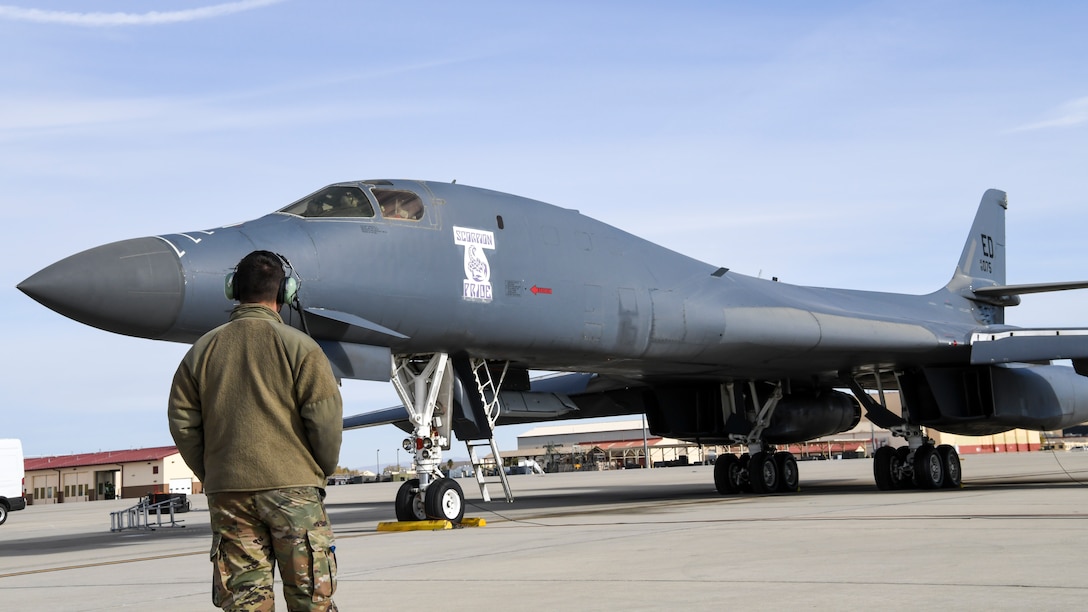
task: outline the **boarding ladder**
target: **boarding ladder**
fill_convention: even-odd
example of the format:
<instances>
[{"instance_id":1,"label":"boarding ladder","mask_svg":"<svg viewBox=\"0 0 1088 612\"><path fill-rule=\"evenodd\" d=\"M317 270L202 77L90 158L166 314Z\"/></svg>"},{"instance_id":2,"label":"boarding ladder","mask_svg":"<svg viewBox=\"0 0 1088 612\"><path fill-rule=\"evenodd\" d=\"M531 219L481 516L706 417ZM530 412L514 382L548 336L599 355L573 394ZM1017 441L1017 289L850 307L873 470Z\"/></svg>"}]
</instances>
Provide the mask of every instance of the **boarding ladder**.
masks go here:
<instances>
[{"instance_id":1,"label":"boarding ladder","mask_svg":"<svg viewBox=\"0 0 1088 612\"><path fill-rule=\"evenodd\" d=\"M155 503L150 503L150 498L141 498L140 502L135 506L122 510L111 512L111 532L117 532L129 529L145 529L152 530L163 527L184 527L181 520L177 520L175 516L176 500L168 499ZM168 516L168 520L164 523L164 511Z\"/></svg>"},{"instance_id":2,"label":"boarding ladder","mask_svg":"<svg viewBox=\"0 0 1088 612\"><path fill-rule=\"evenodd\" d=\"M487 502L491 501L483 469L485 465L477 452L478 448L490 447L507 502L513 502L513 496L498 447L494 438L494 427L500 411L499 389L506 375L509 363L504 363L501 374L496 382L486 360L472 358L470 361L473 377L483 403L483 408L486 424L486 438L465 440L474 475L480 489L483 501Z\"/></svg>"}]
</instances>

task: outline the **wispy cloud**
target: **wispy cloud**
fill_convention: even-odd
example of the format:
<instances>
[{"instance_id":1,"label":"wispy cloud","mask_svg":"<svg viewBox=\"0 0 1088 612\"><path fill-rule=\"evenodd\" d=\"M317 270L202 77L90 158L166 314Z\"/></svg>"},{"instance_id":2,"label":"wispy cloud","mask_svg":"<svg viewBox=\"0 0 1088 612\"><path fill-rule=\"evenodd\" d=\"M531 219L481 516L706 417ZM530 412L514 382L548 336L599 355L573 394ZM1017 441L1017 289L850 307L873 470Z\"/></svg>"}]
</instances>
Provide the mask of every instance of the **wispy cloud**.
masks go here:
<instances>
[{"instance_id":1,"label":"wispy cloud","mask_svg":"<svg viewBox=\"0 0 1088 612\"><path fill-rule=\"evenodd\" d=\"M59 11L25 8L7 5L0 5L0 19L89 27L103 27L157 25L187 22L213 18L242 12L280 3L286 0L242 0L237 2L233 2L198 8L174 11L153 11L145 13L103 12L79 12Z\"/></svg>"},{"instance_id":2,"label":"wispy cloud","mask_svg":"<svg viewBox=\"0 0 1088 612\"><path fill-rule=\"evenodd\" d=\"M1011 131L1015 132L1042 129L1072 127L1088 123L1088 97L1083 97L1066 103L1057 108L1053 118L1016 127Z\"/></svg>"}]
</instances>

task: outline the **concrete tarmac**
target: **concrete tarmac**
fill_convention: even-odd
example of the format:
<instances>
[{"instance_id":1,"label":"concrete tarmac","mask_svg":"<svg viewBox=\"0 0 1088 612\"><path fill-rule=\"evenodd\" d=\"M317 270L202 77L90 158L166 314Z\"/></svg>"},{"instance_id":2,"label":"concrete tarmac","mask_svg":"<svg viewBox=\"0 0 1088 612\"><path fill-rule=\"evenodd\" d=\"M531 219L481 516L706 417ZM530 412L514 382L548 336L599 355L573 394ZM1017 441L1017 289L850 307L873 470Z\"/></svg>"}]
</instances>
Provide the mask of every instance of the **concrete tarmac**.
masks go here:
<instances>
[{"instance_id":1,"label":"concrete tarmac","mask_svg":"<svg viewBox=\"0 0 1088 612\"><path fill-rule=\"evenodd\" d=\"M711 466L510 477L517 501L483 503L474 480L460 479L469 505L466 515L485 518L486 527L429 532L376 532L378 522L394 520L392 502L399 482L329 487L327 503L337 537L339 579L336 601L341 610L403 610L422 605L434 610L547 610L752 609L813 610L871 609L1036 610L1082 609L1088 599L1088 453L1047 452L964 457L964 488L957 490L878 492L873 484L870 459L800 462L802 491L794 494L720 496L714 491ZM0 530L0 601L3 608L86 611L130 608L159 611L210 610L210 535L205 497L195 495L192 512L178 515L186 527L111 534L109 512L132 506L134 500L32 506L12 514ZM277 580L278 610L285 609ZM493 485L492 496L501 499L501 487Z\"/></svg>"}]
</instances>

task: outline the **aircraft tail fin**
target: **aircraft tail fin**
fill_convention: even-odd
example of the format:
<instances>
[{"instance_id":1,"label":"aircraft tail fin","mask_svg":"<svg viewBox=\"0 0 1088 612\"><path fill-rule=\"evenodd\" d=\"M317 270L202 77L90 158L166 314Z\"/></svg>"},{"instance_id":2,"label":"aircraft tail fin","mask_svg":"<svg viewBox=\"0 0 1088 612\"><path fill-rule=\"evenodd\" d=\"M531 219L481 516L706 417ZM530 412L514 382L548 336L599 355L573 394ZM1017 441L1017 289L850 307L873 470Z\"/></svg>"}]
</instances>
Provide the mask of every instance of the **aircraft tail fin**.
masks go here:
<instances>
[{"instance_id":1,"label":"aircraft tail fin","mask_svg":"<svg viewBox=\"0 0 1088 612\"><path fill-rule=\"evenodd\" d=\"M1020 301L1010 296L996 296L977 291L986 288L1004 286L1006 281L1005 213L1007 208L1007 196L1005 192L997 189L989 189L983 195L954 274L944 289L973 301L980 307L976 312L976 316L981 316L983 323L1003 323L1003 307L1016 304Z\"/></svg>"},{"instance_id":2,"label":"aircraft tail fin","mask_svg":"<svg viewBox=\"0 0 1088 612\"><path fill-rule=\"evenodd\" d=\"M1005 192L997 189L988 189L983 196L965 244L957 267L949 286L959 289L964 287L964 280L968 281L966 285L975 288L993 285L1004 285L1006 280L1005 235L1005 212L1007 208L1007 196Z\"/></svg>"},{"instance_id":3,"label":"aircraft tail fin","mask_svg":"<svg viewBox=\"0 0 1088 612\"><path fill-rule=\"evenodd\" d=\"M1005 230L1005 212L1007 208L1007 198L1005 192L991 188L984 194L958 264L952 278L944 289L973 302L976 319L985 324L1004 323L1003 308L1020 304L1020 296L1026 294L1072 290L1088 288L1088 280L1006 285Z\"/></svg>"}]
</instances>

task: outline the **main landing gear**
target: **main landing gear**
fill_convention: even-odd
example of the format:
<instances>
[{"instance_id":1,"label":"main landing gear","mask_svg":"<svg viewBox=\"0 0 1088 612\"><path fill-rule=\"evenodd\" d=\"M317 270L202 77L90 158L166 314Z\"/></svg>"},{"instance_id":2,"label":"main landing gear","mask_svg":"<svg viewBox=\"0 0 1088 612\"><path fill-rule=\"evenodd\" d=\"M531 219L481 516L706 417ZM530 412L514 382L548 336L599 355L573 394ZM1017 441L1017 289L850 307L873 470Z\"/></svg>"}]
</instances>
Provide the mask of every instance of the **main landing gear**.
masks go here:
<instances>
[{"instance_id":1,"label":"main landing gear","mask_svg":"<svg viewBox=\"0 0 1088 612\"><path fill-rule=\"evenodd\" d=\"M761 437L783 395L783 386L781 382L775 384L766 401L760 405L755 384L750 384L748 396L752 405L752 429L747 436L737 436L737 441L748 444L749 452L739 456L731 454L720 455L715 461L714 480L716 490L721 494L734 494L739 492L770 493L799 491L799 474L797 461L793 454L785 451L776 451L775 447L764 442ZM725 408L729 414L738 414L738 409L732 383L728 383L723 390L723 397L728 398Z\"/></svg>"},{"instance_id":2,"label":"main landing gear","mask_svg":"<svg viewBox=\"0 0 1088 612\"><path fill-rule=\"evenodd\" d=\"M797 462L792 453L782 451L776 452L772 447L767 451L760 451L739 455L727 454L721 455L715 460L714 479L716 490L723 495L744 492L762 493L793 492L799 491L799 474Z\"/></svg>"},{"instance_id":3,"label":"main landing gear","mask_svg":"<svg viewBox=\"0 0 1088 612\"><path fill-rule=\"evenodd\" d=\"M906 426L910 430L903 435L908 439L908 445L897 448L887 446L876 449L873 461L874 477L878 490L958 488L962 487L962 475L959 457L955 448L949 445L934 446L933 441L924 437L918 427Z\"/></svg>"},{"instance_id":4,"label":"main landing gear","mask_svg":"<svg viewBox=\"0 0 1088 612\"><path fill-rule=\"evenodd\" d=\"M909 422L910 407L905 403L901 406L902 415L897 415L888 410L884 397L883 374L879 372L872 376L878 393L876 399L864 390L857 378L851 380L849 385L854 395L866 409L866 415L873 424L889 430L893 435L907 439L907 446L896 448L886 446L875 450L873 458L874 479L878 490L958 488L962 487L962 473L958 452L951 445L935 445L933 440L925 436L920 426ZM897 382L899 374L894 376Z\"/></svg>"}]
</instances>

